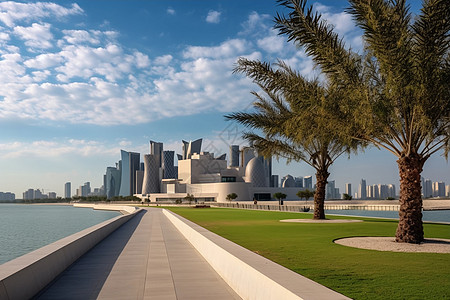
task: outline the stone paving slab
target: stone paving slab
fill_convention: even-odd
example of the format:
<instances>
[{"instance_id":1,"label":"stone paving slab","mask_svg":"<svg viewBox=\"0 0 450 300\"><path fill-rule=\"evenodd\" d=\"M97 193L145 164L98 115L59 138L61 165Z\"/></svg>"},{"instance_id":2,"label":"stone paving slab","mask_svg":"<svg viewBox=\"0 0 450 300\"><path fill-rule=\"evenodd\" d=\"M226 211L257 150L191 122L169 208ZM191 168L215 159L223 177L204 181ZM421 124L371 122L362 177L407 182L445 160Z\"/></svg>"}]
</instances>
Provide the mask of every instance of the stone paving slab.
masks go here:
<instances>
[{"instance_id":1,"label":"stone paving slab","mask_svg":"<svg viewBox=\"0 0 450 300\"><path fill-rule=\"evenodd\" d=\"M59 276L57 280L37 297L37 299L184 299L241 299L223 280L162 213L162 209L150 209L136 216L118 229L86 254Z\"/></svg>"}]
</instances>

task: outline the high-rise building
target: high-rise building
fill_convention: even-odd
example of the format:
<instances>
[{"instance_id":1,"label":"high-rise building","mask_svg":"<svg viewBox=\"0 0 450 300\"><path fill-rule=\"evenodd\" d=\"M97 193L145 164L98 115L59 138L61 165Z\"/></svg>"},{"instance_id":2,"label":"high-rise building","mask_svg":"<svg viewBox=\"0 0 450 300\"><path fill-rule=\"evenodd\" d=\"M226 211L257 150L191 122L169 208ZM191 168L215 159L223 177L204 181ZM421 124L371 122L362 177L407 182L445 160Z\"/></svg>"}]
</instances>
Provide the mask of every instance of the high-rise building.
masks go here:
<instances>
[{"instance_id":1,"label":"high-rise building","mask_svg":"<svg viewBox=\"0 0 450 300\"><path fill-rule=\"evenodd\" d=\"M346 183L345 186L345 193L350 196L352 195L352 192L351 183Z\"/></svg>"},{"instance_id":2,"label":"high-rise building","mask_svg":"<svg viewBox=\"0 0 450 300\"><path fill-rule=\"evenodd\" d=\"M445 195L445 183L443 182L434 182L433 185L433 197L444 197Z\"/></svg>"},{"instance_id":3,"label":"high-rise building","mask_svg":"<svg viewBox=\"0 0 450 300\"><path fill-rule=\"evenodd\" d=\"M230 167L239 167L239 145L231 145L230 148Z\"/></svg>"},{"instance_id":4,"label":"high-rise building","mask_svg":"<svg viewBox=\"0 0 450 300\"><path fill-rule=\"evenodd\" d=\"M64 198L66 199L70 199L71 197L71 182L67 182L65 183L64 192Z\"/></svg>"},{"instance_id":5,"label":"high-rise building","mask_svg":"<svg viewBox=\"0 0 450 300\"><path fill-rule=\"evenodd\" d=\"M295 183L295 187L303 188L303 177L295 177L294 179Z\"/></svg>"},{"instance_id":6,"label":"high-rise building","mask_svg":"<svg viewBox=\"0 0 450 300\"><path fill-rule=\"evenodd\" d=\"M271 187L279 187L279 176L277 175L272 175L271 182Z\"/></svg>"},{"instance_id":7,"label":"high-rise building","mask_svg":"<svg viewBox=\"0 0 450 300\"><path fill-rule=\"evenodd\" d=\"M361 181L359 187L358 194L360 198L361 199L366 199L367 197L366 185L366 181L365 179L361 179Z\"/></svg>"},{"instance_id":8,"label":"high-rise building","mask_svg":"<svg viewBox=\"0 0 450 300\"><path fill-rule=\"evenodd\" d=\"M160 193L159 170L155 156L151 154L146 154L148 155L144 155L144 174L142 188L142 194Z\"/></svg>"},{"instance_id":9,"label":"high-rise building","mask_svg":"<svg viewBox=\"0 0 450 300\"><path fill-rule=\"evenodd\" d=\"M241 150L241 162L240 160L241 167L246 168L247 165L250 160L255 157L255 152L254 148L250 147L243 147Z\"/></svg>"},{"instance_id":10,"label":"high-rise building","mask_svg":"<svg viewBox=\"0 0 450 300\"><path fill-rule=\"evenodd\" d=\"M56 192L49 192L48 195L48 199L56 199Z\"/></svg>"},{"instance_id":11,"label":"high-rise building","mask_svg":"<svg viewBox=\"0 0 450 300\"><path fill-rule=\"evenodd\" d=\"M445 192L446 190L446 197L450 197L450 185L446 185Z\"/></svg>"},{"instance_id":12,"label":"high-rise building","mask_svg":"<svg viewBox=\"0 0 450 300\"><path fill-rule=\"evenodd\" d=\"M163 143L158 142L150 141L150 154L154 155L158 168L162 167L163 159L162 155L163 149Z\"/></svg>"},{"instance_id":13,"label":"high-rise building","mask_svg":"<svg viewBox=\"0 0 450 300\"><path fill-rule=\"evenodd\" d=\"M175 173L174 160L174 156L175 152L173 151L163 151L163 159L162 163L163 173L163 179L175 179L177 174ZM144 169L145 171L145 166Z\"/></svg>"},{"instance_id":14,"label":"high-rise building","mask_svg":"<svg viewBox=\"0 0 450 300\"><path fill-rule=\"evenodd\" d=\"M119 169L116 167L107 167L106 174L106 196L109 200L110 199L114 197L119 196L120 190L121 177L121 173Z\"/></svg>"},{"instance_id":15,"label":"high-rise building","mask_svg":"<svg viewBox=\"0 0 450 300\"><path fill-rule=\"evenodd\" d=\"M433 197L433 194L432 181L428 179L426 179L424 183L423 191L424 195L423 194L424 198L428 198Z\"/></svg>"},{"instance_id":16,"label":"high-rise building","mask_svg":"<svg viewBox=\"0 0 450 300\"><path fill-rule=\"evenodd\" d=\"M395 185L391 184L389 184L388 187L388 197L395 198L396 198L396 194Z\"/></svg>"},{"instance_id":17,"label":"high-rise building","mask_svg":"<svg viewBox=\"0 0 450 300\"><path fill-rule=\"evenodd\" d=\"M304 179L304 188L306 189L311 190L313 189L312 180L312 176L305 176Z\"/></svg>"},{"instance_id":18,"label":"high-rise building","mask_svg":"<svg viewBox=\"0 0 450 300\"><path fill-rule=\"evenodd\" d=\"M122 161L121 169L121 182L119 196L130 196L136 193L136 171L140 169L140 154L138 153L121 150L121 163Z\"/></svg>"}]
</instances>

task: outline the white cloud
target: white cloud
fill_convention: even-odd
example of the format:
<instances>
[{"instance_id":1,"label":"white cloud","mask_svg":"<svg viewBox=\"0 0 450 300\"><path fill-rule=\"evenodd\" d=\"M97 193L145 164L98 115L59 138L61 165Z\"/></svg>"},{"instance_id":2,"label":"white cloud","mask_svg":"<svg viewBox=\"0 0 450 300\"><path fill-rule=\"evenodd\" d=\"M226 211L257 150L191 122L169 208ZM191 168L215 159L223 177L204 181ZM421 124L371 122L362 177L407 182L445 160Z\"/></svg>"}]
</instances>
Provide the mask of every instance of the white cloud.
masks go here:
<instances>
[{"instance_id":1,"label":"white cloud","mask_svg":"<svg viewBox=\"0 0 450 300\"><path fill-rule=\"evenodd\" d=\"M277 35L273 35L260 39L257 41L257 45L264 50L270 53L277 53L282 52L283 48L284 48L288 46L287 42L285 38Z\"/></svg>"},{"instance_id":2,"label":"white cloud","mask_svg":"<svg viewBox=\"0 0 450 300\"><path fill-rule=\"evenodd\" d=\"M55 159L63 157L73 157L74 155L86 157L104 155L117 155L120 149L116 146L108 145L105 143L97 141L70 139L67 140L40 140L28 142L18 142L18 141L0 144L0 158L7 159L30 157L50 158Z\"/></svg>"},{"instance_id":3,"label":"white cloud","mask_svg":"<svg viewBox=\"0 0 450 300\"><path fill-rule=\"evenodd\" d=\"M160 56L156 58L155 57L154 63L157 65L167 65L173 60L173 56L171 55L162 55L164 56Z\"/></svg>"},{"instance_id":4,"label":"white cloud","mask_svg":"<svg viewBox=\"0 0 450 300\"><path fill-rule=\"evenodd\" d=\"M214 23L216 24L220 22L221 12L212 10L210 10L206 18L206 22L210 23Z\"/></svg>"},{"instance_id":5,"label":"white cloud","mask_svg":"<svg viewBox=\"0 0 450 300\"><path fill-rule=\"evenodd\" d=\"M9 27L13 27L17 21L27 21L53 17L59 18L71 15L82 14L83 10L76 3L72 4L70 8L67 8L54 3L45 2L29 3L20 3L11 1L8 1L0 3L0 21Z\"/></svg>"},{"instance_id":6,"label":"white cloud","mask_svg":"<svg viewBox=\"0 0 450 300\"><path fill-rule=\"evenodd\" d=\"M249 49L249 44L246 40L242 39L233 39L224 42L218 46L209 47L191 46L186 49L183 54L184 58L195 58L208 57L212 58L227 57L234 57L242 54Z\"/></svg>"},{"instance_id":7,"label":"white cloud","mask_svg":"<svg viewBox=\"0 0 450 300\"><path fill-rule=\"evenodd\" d=\"M171 15L175 15L176 13L176 12L173 8L169 7L169 9L168 7L166 11L167 13L167 14Z\"/></svg>"},{"instance_id":8,"label":"white cloud","mask_svg":"<svg viewBox=\"0 0 450 300\"><path fill-rule=\"evenodd\" d=\"M18 26L14 27L14 33L20 37L21 39L25 40L25 45L26 45L32 48L37 48L44 49L51 48L52 46L51 40L54 38L50 30L51 26L50 24L46 23L43 24L33 23L31 27L26 27Z\"/></svg>"}]
</instances>

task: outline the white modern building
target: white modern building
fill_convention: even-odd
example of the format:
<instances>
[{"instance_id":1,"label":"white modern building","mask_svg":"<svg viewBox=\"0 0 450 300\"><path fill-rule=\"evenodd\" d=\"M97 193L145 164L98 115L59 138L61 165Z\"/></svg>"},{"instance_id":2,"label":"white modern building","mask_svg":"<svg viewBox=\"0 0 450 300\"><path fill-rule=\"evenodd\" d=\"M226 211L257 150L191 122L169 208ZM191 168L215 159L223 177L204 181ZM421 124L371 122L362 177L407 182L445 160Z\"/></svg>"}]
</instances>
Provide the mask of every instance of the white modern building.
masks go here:
<instances>
[{"instance_id":1,"label":"white modern building","mask_svg":"<svg viewBox=\"0 0 450 300\"><path fill-rule=\"evenodd\" d=\"M257 155L253 148L245 147L239 151L235 147L231 148L231 156L235 155L232 165L228 166L225 155L217 157L212 153L201 151L201 139L194 142L183 141L182 154L178 156L177 178L167 178L157 177L156 167L157 163L149 154L144 156L144 178L142 193L134 195L150 202L161 202L181 200L189 194L193 195L198 202L227 202L226 198L228 194L234 193L238 195L236 201L271 200L274 193L281 192L287 195L286 200L300 200L295 194L301 189L293 184L291 188L271 187L273 185L271 166L271 160ZM241 152L241 161L237 163L236 155ZM156 188L159 183L159 193Z\"/></svg>"}]
</instances>

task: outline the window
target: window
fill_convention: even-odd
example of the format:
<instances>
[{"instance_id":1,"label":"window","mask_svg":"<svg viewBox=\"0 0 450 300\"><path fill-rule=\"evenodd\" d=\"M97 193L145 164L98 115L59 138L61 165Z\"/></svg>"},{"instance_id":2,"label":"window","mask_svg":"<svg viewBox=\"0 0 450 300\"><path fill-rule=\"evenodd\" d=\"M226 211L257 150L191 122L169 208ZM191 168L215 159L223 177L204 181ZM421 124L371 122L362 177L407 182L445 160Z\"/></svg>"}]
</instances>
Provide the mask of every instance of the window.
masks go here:
<instances>
[{"instance_id":1,"label":"window","mask_svg":"<svg viewBox=\"0 0 450 300\"><path fill-rule=\"evenodd\" d=\"M236 182L236 177L227 176L223 176L221 179L221 182Z\"/></svg>"}]
</instances>

